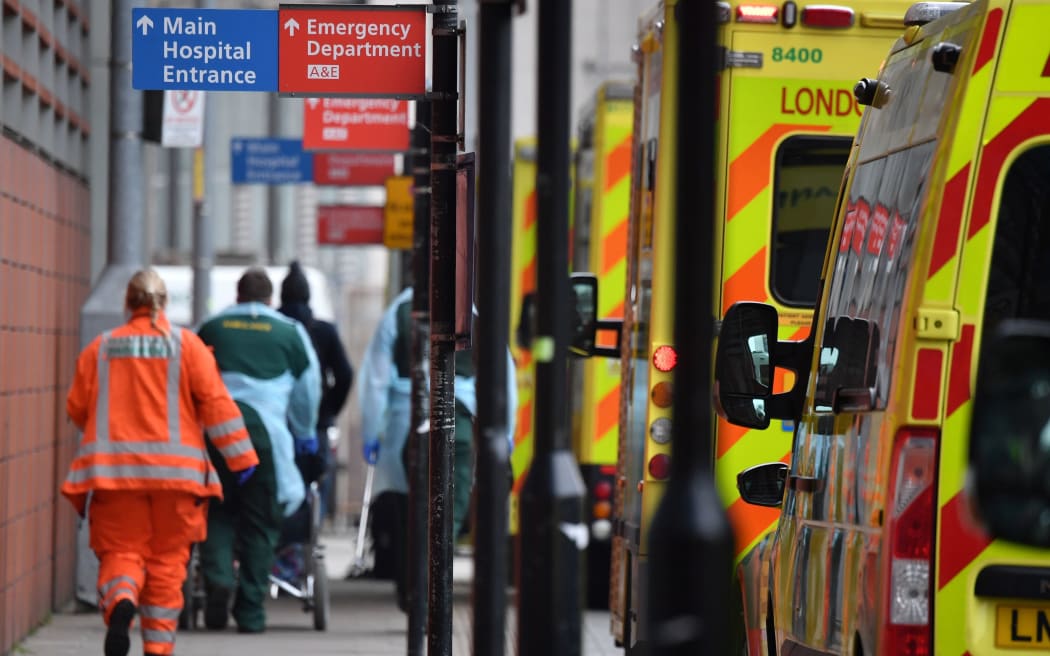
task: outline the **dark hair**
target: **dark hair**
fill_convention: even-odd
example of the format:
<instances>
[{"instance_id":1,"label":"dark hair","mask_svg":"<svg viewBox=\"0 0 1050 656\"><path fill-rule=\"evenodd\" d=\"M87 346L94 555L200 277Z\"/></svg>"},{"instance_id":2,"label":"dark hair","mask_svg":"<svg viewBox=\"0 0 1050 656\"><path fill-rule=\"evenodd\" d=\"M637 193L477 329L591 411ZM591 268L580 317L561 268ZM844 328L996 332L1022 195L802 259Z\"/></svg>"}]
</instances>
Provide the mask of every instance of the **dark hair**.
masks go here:
<instances>
[{"instance_id":1,"label":"dark hair","mask_svg":"<svg viewBox=\"0 0 1050 656\"><path fill-rule=\"evenodd\" d=\"M260 267L251 267L242 275L237 284L237 299L238 303L257 302L268 303L272 300L273 286L265 270Z\"/></svg>"},{"instance_id":2,"label":"dark hair","mask_svg":"<svg viewBox=\"0 0 1050 656\"><path fill-rule=\"evenodd\" d=\"M289 267L289 271L281 285L280 299L282 304L297 303L308 303L310 299L310 289L308 280L299 262L294 260Z\"/></svg>"}]
</instances>

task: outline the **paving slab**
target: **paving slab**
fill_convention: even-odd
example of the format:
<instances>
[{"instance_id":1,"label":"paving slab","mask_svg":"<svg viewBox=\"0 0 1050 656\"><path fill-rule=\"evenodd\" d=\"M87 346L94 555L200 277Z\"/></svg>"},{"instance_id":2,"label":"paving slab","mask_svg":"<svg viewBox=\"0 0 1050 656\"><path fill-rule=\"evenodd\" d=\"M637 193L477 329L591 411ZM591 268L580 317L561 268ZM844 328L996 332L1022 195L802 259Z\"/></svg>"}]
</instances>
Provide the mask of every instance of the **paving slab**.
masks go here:
<instances>
[{"instance_id":1,"label":"paving slab","mask_svg":"<svg viewBox=\"0 0 1050 656\"><path fill-rule=\"evenodd\" d=\"M330 624L327 632L313 630L312 615L304 612L301 601L285 597L267 602L268 628L264 634L242 635L231 628L225 631L180 631L177 638L176 656L325 656L338 654L342 656L392 656L406 654L407 617L396 607L393 582L363 578L345 580L354 556L354 536L351 532L324 536L327 564L330 577L331 607ZM97 612L58 613L13 651L11 656L95 656L101 652L104 628ZM473 560L457 556L454 566L453 654L470 655L471 621L470 590ZM608 633L609 617L607 612L585 612L582 636L584 656L622 656L623 650L615 647ZM512 595L508 600L507 637L507 656L516 654L516 618ZM133 630L131 656L141 654L141 639Z\"/></svg>"}]
</instances>

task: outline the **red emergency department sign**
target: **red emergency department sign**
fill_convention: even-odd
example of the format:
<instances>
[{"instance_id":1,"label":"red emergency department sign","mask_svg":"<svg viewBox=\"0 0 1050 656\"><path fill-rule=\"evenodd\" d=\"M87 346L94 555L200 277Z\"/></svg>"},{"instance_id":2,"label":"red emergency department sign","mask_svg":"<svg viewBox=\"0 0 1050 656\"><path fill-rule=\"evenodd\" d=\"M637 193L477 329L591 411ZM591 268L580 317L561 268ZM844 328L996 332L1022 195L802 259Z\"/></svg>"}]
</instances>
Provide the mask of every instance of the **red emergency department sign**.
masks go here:
<instances>
[{"instance_id":1,"label":"red emergency department sign","mask_svg":"<svg viewBox=\"0 0 1050 656\"><path fill-rule=\"evenodd\" d=\"M317 208L318 245L348 245L383 244L384 220L384 207L345 205L322 205Z\"/></svg>"},{"instance_id":2,"label":"red emergency department sign","mask_svg":"<svg viewBox=\"0 0 1050 656\"><path fill-rule=\"evenodd\" d=\"M393 176L395 167L394 155L377 153L343 153L337 152L327 153L319 152L314 155L314 183L318 185L360 186L375 185L384 185L387 178Z\"/></svg>"},{"instance_id":3,"label":"red emergency department sign","mask_svg":"<svg viewBox=\"0 0 1050 656\"><path fill-rule=\"evenodd\" d=\"M278 91L283 94L316 96L421 97L425 94L426 27L426 5L402 6L359 5L319 8L315 5L281 5L279 9L279 38Z\"/></svg>"},{"instance_id":4,"label":"red emergency department sign","mask_svg":"<svg viewBox=\"0 0 1050 656\"><path fill-rule=\"evenodd\" d=\"M304 115L303 148L309 150L405 151L409 148L408 101L388 99L309 98L305 102Z\"/></svg>"}]
</instances>

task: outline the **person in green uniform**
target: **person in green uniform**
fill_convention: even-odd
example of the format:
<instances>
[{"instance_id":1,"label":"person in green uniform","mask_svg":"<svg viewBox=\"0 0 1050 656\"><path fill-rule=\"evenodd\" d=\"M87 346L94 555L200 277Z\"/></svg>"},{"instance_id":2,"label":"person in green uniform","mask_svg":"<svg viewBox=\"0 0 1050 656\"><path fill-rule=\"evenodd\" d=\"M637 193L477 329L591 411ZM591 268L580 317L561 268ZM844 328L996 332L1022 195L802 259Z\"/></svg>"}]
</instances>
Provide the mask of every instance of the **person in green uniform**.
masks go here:
<instances>
[{"instance_id":1,"label":"person in green uniform","mask_svg":"<svg viewBox=\"0 0 1050 656\"><path fill-rule=\"evenodd\" d=\"M320 398L320 367L305 326L270 308L273 286L264 269L250 267L237 283L237 303L204 322L198 332L202 340L211 347L227 388L240 409L260 462L253 476L242 483L225 467L219 450L209 444L209 453L222 482L224 500L210 502L207 540L201 545L200 554L206 595L205 624L210 629L224 629L228 624L230 596L236 591L231 612L240 633L257 633L266 630L264 603L276 547L284 518L293 514L305 501L305 487L295 462L296 453L316 453L318 441L315 434ZM240 562L236 577L233 564L235 558Z\"/></svg>"}]
</instances>

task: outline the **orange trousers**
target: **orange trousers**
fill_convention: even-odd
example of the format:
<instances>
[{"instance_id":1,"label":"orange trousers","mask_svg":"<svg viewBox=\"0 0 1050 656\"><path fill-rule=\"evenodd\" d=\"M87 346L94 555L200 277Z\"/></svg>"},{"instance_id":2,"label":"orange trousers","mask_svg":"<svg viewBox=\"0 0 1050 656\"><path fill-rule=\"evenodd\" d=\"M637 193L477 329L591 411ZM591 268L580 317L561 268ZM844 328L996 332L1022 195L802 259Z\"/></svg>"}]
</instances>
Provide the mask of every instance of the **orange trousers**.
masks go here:
<instances>
[{"instance_id":1,"label":"orange trousers","mask_svg":"<svg viewBox=\"0 0 1050 656\"><path fill-rule=\"evenodd\" d=\"M179 614L183 606L182 588L192 543L203 541L206 536L206 504L190 493L171 491L125 491L97 490L92 493L88 514L90 525L90 545L100 561L98 584L99 603L107 626L113 609L120 600L127 599L136 605L140 618L145 653L166 655L173 653Z\"/></svg>"}]
</instances>

